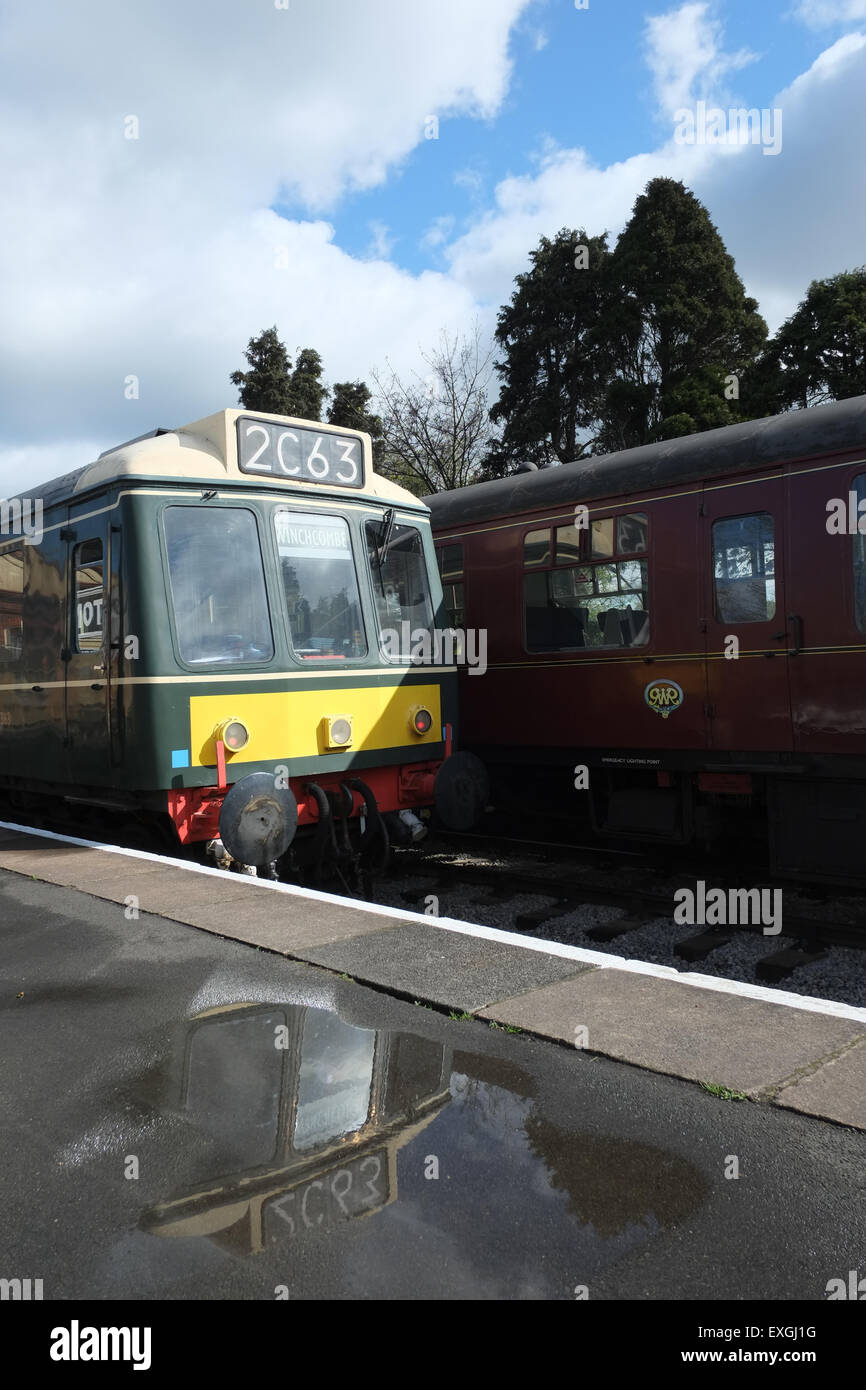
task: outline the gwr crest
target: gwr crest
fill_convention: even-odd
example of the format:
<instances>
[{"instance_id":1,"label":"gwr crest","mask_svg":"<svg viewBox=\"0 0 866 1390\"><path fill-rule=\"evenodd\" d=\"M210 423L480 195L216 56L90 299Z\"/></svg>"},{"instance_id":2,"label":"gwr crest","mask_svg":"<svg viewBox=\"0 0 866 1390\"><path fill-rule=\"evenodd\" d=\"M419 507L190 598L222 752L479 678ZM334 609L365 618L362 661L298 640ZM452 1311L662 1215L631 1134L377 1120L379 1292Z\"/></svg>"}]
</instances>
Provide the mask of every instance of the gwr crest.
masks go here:
<instances>
[{"instance_id":1,"label":"gwr crest","mask_svg":"<svg viewBox=\"0 0 866 1390\"><path fill-rule=\"evenodd\" d=\"M658 679L651 682L645 687L644 696L646 702L650 709L659 714L665 719L683 703L684 695L682 688L675 682L668 680Z\"/></svg>"}]
</instances>

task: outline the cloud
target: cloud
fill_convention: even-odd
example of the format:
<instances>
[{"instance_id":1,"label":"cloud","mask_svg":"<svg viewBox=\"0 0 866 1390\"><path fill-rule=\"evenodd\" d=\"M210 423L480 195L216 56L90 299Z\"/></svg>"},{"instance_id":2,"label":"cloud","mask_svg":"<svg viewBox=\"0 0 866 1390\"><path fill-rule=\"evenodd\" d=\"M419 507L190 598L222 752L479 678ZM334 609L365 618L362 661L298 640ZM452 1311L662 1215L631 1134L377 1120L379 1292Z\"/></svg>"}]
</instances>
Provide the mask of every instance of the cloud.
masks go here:
<instances>
[{"instance_id":1,"label":"cloud","mask_svg":"<svg viewBox=\"0 0 866 1390\"><path fill-rule=\"evenodd\" d=\"M395 238L391 235L387 224L377 218L369 223L369 229L371 234L370 241L366 254L367 258L387 260L396 242Z\"/></svg>"},{"instance_id":2,"label":"cloud","mask_svg":"<svg viewBox=\"0 0 866 1390\"><path fill-rule=\"evenodd\" d=\"M866 0L799 0L792 12L795 17L810 28L818 29L851 23L866 19Z\"/></svg>"},{"instance_id":3,"label":"cloud","mask_svg":"<svg viewBox=\"0 0 866 1390\"><path fill-rule=\"evenodd\" d=\"M354 260L336 247L324 214L348 192L380 184L422 142L426 117L492 117L509 87L509 33L530 0L438 0L435 5L406 5L403 0L368 0L363 6L335 0L292 0L288 9L215 0L117 5L115 0L89 0L78 6L13 0L4 11L0 36L0 178L4 192L4 233L0 280L4 329L0 369L6 454L0 457L0 496L23 465L38 472L43 455L34 446L52 440L110 444L160 423L180 423L236 400L228 379L249 336L275 321L287 342L317 345L332 379L359 376L388 351L396 363L415 359L418 347L473 312L470 292L432 273L411 277L387 263L386 233L373 232L372 260ZM122 382L131 373L141 380L138 401L125 400Z\"/></svg>"},{"instance_id":4,"label":"cloud","mask_svg":"<svg viewBox=\"0 0 866 1390\"><path fill-rule=\"evenodd\" d=\"M820 54L810 68L766 103L783 111L783 149L776 158L764 158L760 146L676 145L671 138L659 148L602 168L582 149L558 149L545 155L537 172L502 180L495 189L494 204L444 250L451 277L491 308L510 296L514 274L526 269L528 253L543 235L553 236L560 227L585 227L591 236L609 230L612 242L627 220L635 200L651 177L679 178L705 203L748 287L773 331L793 310L811 282L866 261L866 186L862 177L862 132L866 125L866 36L847 35ZM704 72L730 70L717 39L702 48L702 66L695 61L680 64L689 81L674 76L658 97L666 110L687 90L693 93ZM723 99L710 86L705 92L709 101ZM689 5L682 8L692 11L706 7Z\"/></svg>"},{"instance_id":5,"label":"cloud","mask_svg":"<svg viewBox=\"0 0 866 1390\"><path fill-rule=\"evenodd\" d=\"M367 376L388 357L398 371L417 366L419 351L479 319L488 331L538 239L566 225L617 234L650 178L679 178L703 200L772 328L793 309L811 280L863 262L866 228L861 132L866 126L866 36L848 33L766 105L783 108L784 150L771 160L757 148L675 145L672 112L700 98L724 104L725 85L752 55L725 49L724 34L708 3L687 3L647 22L644 50L665 135L659 144L602 168L584 150L547 144L524 172L501 180L490 195L478 168L458 168L453 183L469 194L470 224L445 207L422 236L440 268L413 275L388 262L390 229L374 220L367 257L353 257L336 244L328 214L348 192L382 183L412 153L424 160L424 119L460 114L489 119L503 102L510 79L509 39L529 0L438 0L435 6L368 0L364 6L328 0L292 0L288 11L199 0L172 9L154 0L131 7L97 0L75 7L14 2L4 10L0 83L0 176L5 195L0 287L4 331L0 348L1 496L86 462L99 450L159 425L183 424L237 400L228 378L249 338L274 322L288 347L317 346L331 381ZM123 383L130 374L139 378L139 399L126 400ZM123 138L128 115L140 122L139 139Z\"/></svg>"},{"instance_id":6,"label":"cloud","mask_svg":"<svg viewBox=\"0 0 866 1390\"><path fill-rule=\"evenodd\" d=\"M443 215L434 219L421 239L420 245L427 249L434 249L440 246L446 241L453 231L456 221L454 215Z\"/></svg>"},{"instance_id":7,"label":"cloud","mask_svg":"<svg viewBox=\"0 0 866 1390\"><path fill-rule=\"evenodd\" d=\"M757 56L745 49L729 54L723 50L724 31L721 21L712 16L709 3L689 3L666 13L647 19L645 27L645 56L653 81L655 95L661 115L672 119L675 112L711 95L718 101L724 99L723 81L729 73L739 70L755 60Z\"/></svg>"}]
</instances>

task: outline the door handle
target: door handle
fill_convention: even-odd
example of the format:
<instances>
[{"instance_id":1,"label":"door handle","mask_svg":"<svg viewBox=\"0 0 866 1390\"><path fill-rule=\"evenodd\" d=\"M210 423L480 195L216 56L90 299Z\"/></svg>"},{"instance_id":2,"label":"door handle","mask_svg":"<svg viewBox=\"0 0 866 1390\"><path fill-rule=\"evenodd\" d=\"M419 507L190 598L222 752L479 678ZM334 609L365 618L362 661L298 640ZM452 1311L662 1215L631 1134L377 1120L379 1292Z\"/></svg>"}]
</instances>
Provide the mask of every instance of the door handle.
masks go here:
<instances>
[{"instance_id":1,"label":"door handle","mask_svg":"<svg viewBox=\"0 0 866 1390\"><path fill-rule=\"evenodd\" d=\"M793 614L789 614L785 620L793 625L793 630L792 639L793 645L788 648L787 654L793 656L801 653L802 647L802 619L799 615ZM781 640L789 635L786 628L784 631L772 635L772 640Z\"/></svg>"},{"instance_id":2,"label":"door handle","mask_svg":"<svg viewBox=\"0 0 866 1390\"><path fill-rule=\"evenodd\" d=\"M106 669L105 662L92 666L92 671L99 673L104 674Z\"/></svg>"}]
</instances>

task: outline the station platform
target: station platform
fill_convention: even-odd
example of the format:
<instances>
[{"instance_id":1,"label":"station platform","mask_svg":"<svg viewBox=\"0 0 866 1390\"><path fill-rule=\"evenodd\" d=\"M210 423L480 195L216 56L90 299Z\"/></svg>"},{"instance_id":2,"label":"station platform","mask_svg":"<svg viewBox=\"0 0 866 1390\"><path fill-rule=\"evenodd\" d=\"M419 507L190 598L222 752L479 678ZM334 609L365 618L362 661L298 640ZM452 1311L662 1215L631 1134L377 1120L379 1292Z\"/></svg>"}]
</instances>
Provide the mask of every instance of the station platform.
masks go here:
<instances>
[{"instance_id":1,"label":"station platform","mask_svg":"<svg viewBox=\"0 0 866 1390\"><path fill-rule=\"evenodd\" d=\"M0 824L0 870L66 888L117 905L121 913L153 915L344 976L399 999L457 1013L635 1067L709 1087L730 1099L739 1097L866 1132L866 1009L672 969L555 943L521 940L503 931L350 900L135 851L120 850L4 823Z\"/></svg>"}]
</instances>

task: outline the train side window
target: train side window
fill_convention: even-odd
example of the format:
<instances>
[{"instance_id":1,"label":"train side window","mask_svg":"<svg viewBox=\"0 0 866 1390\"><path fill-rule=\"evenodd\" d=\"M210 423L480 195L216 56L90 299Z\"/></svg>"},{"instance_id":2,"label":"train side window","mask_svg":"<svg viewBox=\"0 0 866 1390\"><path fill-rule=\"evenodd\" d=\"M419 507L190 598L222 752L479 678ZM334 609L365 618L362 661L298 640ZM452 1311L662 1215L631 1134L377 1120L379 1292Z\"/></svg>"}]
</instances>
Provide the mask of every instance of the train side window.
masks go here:
<instances>
[{"instance_id":1,"label":"train side window","mask_svg":"<svg viewBox=\"0 0 866 1390\"><path fill-rule=\"evenodd\" d=\"M180 658L188 664L263 662L273 657L273 644L258 529L254 513L246 508L173 505L166 508L163 521L171 592Z\"/></svg>"},{"instance_id":2,"label":"train side window","mask_svg":"<svg viewBox=\"0 0 866 1390\"><path fill-rule=\"evenodd\" d=\"M859 631L866 632L866 536L858 532L853 535L853 565L855 622ZM851 486L856 495L858 505L866 496L866 474L861 474L853 479Z\"/></svg>"},{"instance_id":3,"label":"train side window","mask_svg":"<svg viewBox=\"0 0 866 1390\"><path fill-rule=\"evenodd\" d=\"M715 602L716 618L725 623L741 624L771 620L776 612L774 557L774 523L771 514L763 512L750 515L724 519L714 523L712 529Z\"/></svg>"},{"instance_id":4,"label":"train side window","mask_svg":"<svg viewBox=\"0 0 866 1390\"><path fill-rule=\"evenodd\" d=\"M647 552L648 527L646 514L628 514L616 517L616 549L618 555L627 555Z\"/></svg>"},{"instance_id":5,"label":"train side window","mask_svg":"<svg viewBox=\"0 0 866 1390\"><path fill-rule=\"evenodd\" d=\"M104 635L104 567L102 541L97 538L75 546L73 557L75 596L76 651L81 652L92 652L102 650Z\"/></svg>"},{"instance_id":6,"label":"train side window","mask_svg":"<svg viewBox=\"0 0 866 1390\"><path fill-rule=\"evenodd\" d=\"M527 651L573 650L583 648L644 646L649 640L648 577L647 560L634 559L608 564L574 566L525 574L524 593Z\"/></svg>"},{"instance_id":7,"label":"train side window","mask_svg":"<svg viewBox=\"0 0 866 1390\"><path fill-rule=\"evenodd\" d=\"M0 555L0 665L15 663L21 658L23 645L24 549L7 550Z\"/></svg>"},{"instance_id":8,"label":"train side window","mask_svg":"<svg viewBox=\"0 0 866 1390\"><path fill-rule=\"evenodd\" d=\"M524 566L534 566L550 563L550 533L549 529L531 531L524 536Z\"/></svg>"},{"instance_id":9,"label":"train side window","mask_svg":"<svg viewBox=\"0 0 866 1390\"><path fill-rule=\"evenodd\" d=\"M560 565L577 563L581 557L581 532L574 525L568 525L555 528L555 564Z\"/></svg>"},{"instance_id":10,"label":"train side window","mask_svg":"<svg viewBox=\"0 0 866 1390\"><path fill-rule=\"evenodd\" d=\"M437 547L436 553L440 575L443 580L458 578L462 578L464 565L462 544L451 544Z\"/></svg>"},{"instance_id":11,"label":"train side window","mask_svg":"<svg viewBox=\"0 0 866 1390\"><path fill-rule=\"evenodd\" d=\"M444 606L449 626L463 629L465 621L465 613L463 571L464 564L463 547L460 543L437 547L436 552L438 565L443 585Z\"/></svg>"},{"instance_id":12,"label":"train side window","mask_svg":"<svg viewBox=\"0 0 866 1390\"><path fill-rule=\"evenodd\" d=\"M614 556L614 533L615 519L611 517L596 520L591 523L591 559L605 559Z\"/></svg>"}]
</instances>

